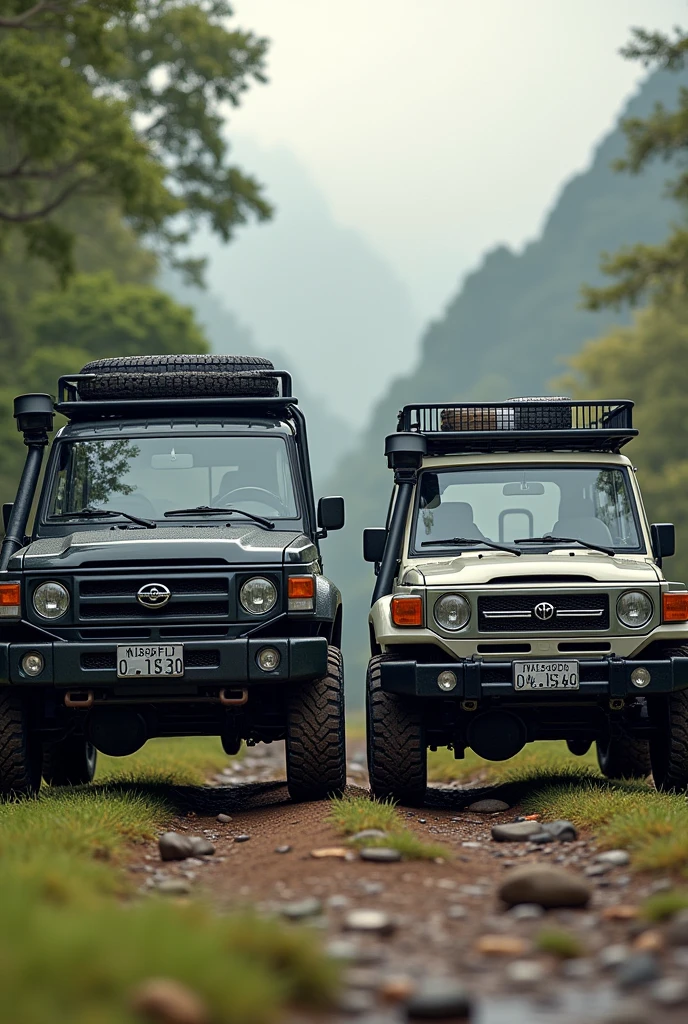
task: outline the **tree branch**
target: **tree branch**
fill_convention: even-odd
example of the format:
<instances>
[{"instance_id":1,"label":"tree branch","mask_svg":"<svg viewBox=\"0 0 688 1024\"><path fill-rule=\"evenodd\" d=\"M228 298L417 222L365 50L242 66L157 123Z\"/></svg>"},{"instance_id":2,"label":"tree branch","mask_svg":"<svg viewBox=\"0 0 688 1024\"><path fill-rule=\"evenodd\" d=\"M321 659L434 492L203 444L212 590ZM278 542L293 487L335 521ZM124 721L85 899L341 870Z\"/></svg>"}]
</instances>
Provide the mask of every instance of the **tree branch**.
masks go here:
<instances>
[{"instance_id":1,"label":"tree branch","mask_svg":"<svg viewBox=\"0 0 688 1024\"><path fill-rule=\"evenodd\" d=\"M62 2L53 3L48 0L39 0L33 6L14 18L4 18L0 17L0 29L4 29L27 28L27 22L34 17L45 12L58 13L64 11L66 4Z\"/></svg>"},{"instance_id":2,"label":"tree branch","mask_svg":"<svg viewBox=\"0 0 688 1024\"><path fill-rule=\"evenodd\" d=\"M78 179L66 188L61 191L55 198L41 208L25 213L12 213L0 209L0 221L18 224L27 223L47 217L84 185L88 183L91 179L87 177Z\"/></svg>"}]
</instances>

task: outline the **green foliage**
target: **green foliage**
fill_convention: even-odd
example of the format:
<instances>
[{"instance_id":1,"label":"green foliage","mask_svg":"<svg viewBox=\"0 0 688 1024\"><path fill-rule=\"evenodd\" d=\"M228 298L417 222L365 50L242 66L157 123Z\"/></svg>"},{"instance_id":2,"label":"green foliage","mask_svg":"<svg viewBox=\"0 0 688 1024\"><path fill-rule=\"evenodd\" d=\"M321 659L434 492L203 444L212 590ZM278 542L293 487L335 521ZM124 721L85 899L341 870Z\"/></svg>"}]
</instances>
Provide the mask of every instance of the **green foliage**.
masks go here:
<instances>
[{"instance_id":1,"label":"green foliage","mask_svg":"<svg viewBox=\"0 0 688 1024\"><path fill-rule=\"evenodd\" d=\"M141 750L127 757L110 757L99 753L96 780L102 783L124 782L146 784L203 785L211 775L228 766L228 756L224 753L218 737L187 737L183 738L156 738L148 741Z\"/></svg>"},{"instance_id":2,"label":"green foliage","mask_svg":"<svg viewBox=\"0 0 688 1024\"><path fill-rule=\"evenodd\" d=\"M354 843L359 846L392 848L399 851L405 860L434 860L438 858L451 859L451 853L446 846L438 843L427 843L405 826L396 809L394 803L388 800L380 801L363 797L346 795L332 800L327 821L345 835L352 836L359 832L370 829L376 829L386 832L385 838L360 840Z\"/></svg>"},{"instance_id":3,"label":"green foliage","mask_svg":"<svg viewBox=\"0 0 688 1024\"><path fill-rule=\"evenodd\" d=\"M643 916L654 923L666 921L681 911L688 909L688 889L674 889L666 892L656 893L647 900L643 907Z\"/></svg>"},{"instance_id":4,"label":"green foliage","mask_svg":"<svg viewBox=\"0 0 688 1024\"><path fill-rule=\"evenodd\" d=\"M542 930L535 936L535 947L538 952L549 954L554 956L561 960L572 959L584 956L586 951L581 939L575 933L559 928L547 928Z\"/></svg>"}]
</instances>

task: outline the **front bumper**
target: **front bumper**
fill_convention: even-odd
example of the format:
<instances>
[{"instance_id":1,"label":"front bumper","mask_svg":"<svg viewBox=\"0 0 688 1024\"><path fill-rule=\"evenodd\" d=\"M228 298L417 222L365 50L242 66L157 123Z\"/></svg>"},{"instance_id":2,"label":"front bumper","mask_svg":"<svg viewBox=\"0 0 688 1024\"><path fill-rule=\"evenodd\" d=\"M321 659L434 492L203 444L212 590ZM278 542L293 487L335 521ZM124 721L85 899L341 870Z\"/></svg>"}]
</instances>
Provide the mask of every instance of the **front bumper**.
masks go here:
<instances>
[{"instance_id":1,"label":"front bumper","mask_svg":"<svg viewBox=\"0 0 688 1024\"><path fill-rule=\"evenodd\" d=\"M51 686L90 690L115 687L122 692L133 686L139 687L143 684L173 692L195 686L238 686L247 687L276 683L297 683L318 679L326 674L328 641L323 637L302 638L234 639L184 641L185 671L182 677L118 678L116 668L116 644L112 642L98 642L0 643L0 685ZM262 671L255 660L259 650L267 646L277 649L281 656L278 668L270 672ZM22 671L21 662L24 654L37 651L44 657L45 667L38 676L28 676Z\"/></svg>"},{"instance_id":2,"label":"front bumper","mask_svg":"<svg viewBox=\"0 0 688 1024\"><path fill-rule=\"evenodd\" d=\"M662 660L622 659L579 660L580 686L578 690L545 690L515 691L512 679L513 663L475 660L436 664L425 664L414 661L383 661L381 665L381 687L386 692L415 697L469 700L480 700L486 698L515 698L525 704L565 696L568 701L585 698L640 696L671 692L688 688L688 658L676 657ZM645 667L651 675L650 683L641 689L631 682L631 672L638 667ZM449 669L457 678L457 686L451 691L440 690L437 681L439 674Z\"/></svg>"}]
</instances>

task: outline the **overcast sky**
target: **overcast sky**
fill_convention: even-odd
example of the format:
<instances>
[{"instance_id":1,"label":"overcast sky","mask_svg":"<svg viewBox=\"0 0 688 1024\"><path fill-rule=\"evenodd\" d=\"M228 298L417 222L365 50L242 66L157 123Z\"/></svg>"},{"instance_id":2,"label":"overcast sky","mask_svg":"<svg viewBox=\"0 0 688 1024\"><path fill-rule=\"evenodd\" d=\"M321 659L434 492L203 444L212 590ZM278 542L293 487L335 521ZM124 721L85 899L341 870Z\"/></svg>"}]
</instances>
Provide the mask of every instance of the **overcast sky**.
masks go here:
<instances>
[{"instance_id":1,"label":"overcast sky","mask_svg":"<svg viewBox=\"0 0 688 1024\"><path fill-rule=\"evenodd\" d=\"M270 38L269 85L253 88L232 118L233 128L265 145L286 144L304 164L326 196L338 221L363 233L406 282L421 318L437 315L455 291L457 282L487 248L503 241L517 248L536 233L562 182L587 164L594 143L607 129L644 71L617 55L633 24L660 29L688 22L687 0L269 0L234 0L238 23Z\"/></svg>"}]
</instances>

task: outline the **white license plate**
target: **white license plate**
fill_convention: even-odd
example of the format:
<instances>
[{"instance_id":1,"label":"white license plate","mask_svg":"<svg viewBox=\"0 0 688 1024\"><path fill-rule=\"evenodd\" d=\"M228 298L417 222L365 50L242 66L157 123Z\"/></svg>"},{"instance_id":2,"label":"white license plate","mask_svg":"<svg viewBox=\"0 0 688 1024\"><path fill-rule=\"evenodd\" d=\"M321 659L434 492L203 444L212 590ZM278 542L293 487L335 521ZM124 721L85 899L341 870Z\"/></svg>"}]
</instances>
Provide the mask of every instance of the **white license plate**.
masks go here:
<instances>
[{"instance_id":1,"label":"white license plate","mask_svg":"<svg viewBox=\"0 0 688 1024\"><path fill-rule=\"evenodd\" d=\"M184 675L184 656L183 645L117 645L117 677L126 678L180 677Z\"/></svg>"},{"instance_id":2,"label":"white license plate","mask_svg":"<svg viewBox=\"0 0 688 1024\"><path fill-rule=\"evenodd\" d=\"M575 661L514 661L513 666L513 678L515 690L579 690L579 663Z\"/></svg>"}]
</instances>

